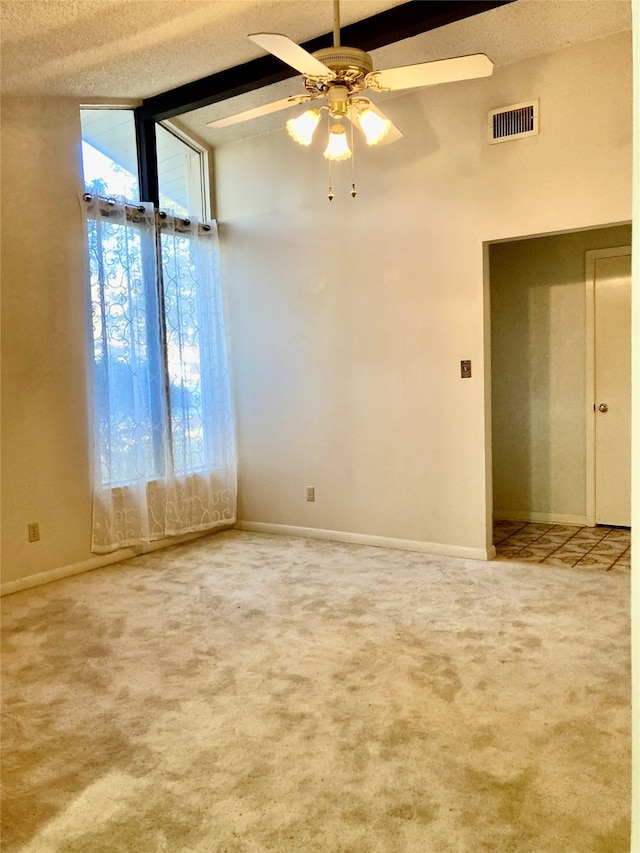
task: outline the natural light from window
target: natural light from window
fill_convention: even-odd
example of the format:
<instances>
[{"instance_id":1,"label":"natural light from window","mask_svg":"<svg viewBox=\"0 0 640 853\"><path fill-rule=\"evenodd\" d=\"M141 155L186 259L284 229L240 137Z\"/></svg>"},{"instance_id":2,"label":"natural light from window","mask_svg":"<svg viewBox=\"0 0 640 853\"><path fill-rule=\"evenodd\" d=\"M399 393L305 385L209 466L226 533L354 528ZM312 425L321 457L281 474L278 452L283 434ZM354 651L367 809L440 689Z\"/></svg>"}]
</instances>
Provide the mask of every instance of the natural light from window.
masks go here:
<instances>
[{"instance_id":1,"label":"natural light from window","mask_svg":"<svg viewBox=\"0 0 640 853\"><path fill-rule=\"evenodd\" d=\"M80 114L82 130L82 155L85 184L86 188L101 195L123 196L132 201L139 201L137 151L134 112L127 109L81 109Z\"/></svg>"},{"instance_id":2,"label":"natural light from window","mask_svg":"<svg viewBox=\"0 0 640 853\"><path fill-rule=\"evenodd\" d=\"M85 185L87 189L96 191L101 194L120 195L130 200L137 200L138 194L138 182L137 177L116 163L109 157L99 151L87 142L83 140L82 145L83 168Z\"/></svg>"},{"instance_id":3,"label":"natural light from window","mask_svg":"<svg viewBox=\"0 0 640 853\"><path fill-rule=\"evenodd\" d=\"M195 221L204 211L203 154L166 128L157 125L158 172L161 209L185 220L176 226L173 219L157 217L149 204L134 216L122 202L139 200L134 116L130 110L81 110L83 136L82 149L85 189L94 196L111 199L101 210L97 201L87 219L94 354L94 374L100 478L103 486L119 487L135 482L141 469L153 480L166 472L168 452L174 473L184 476L210 468L214 413L210 399L211 370L207 366L211 340L216 336L212 305L208 298L217 285L213 270L218 245L210 226L201 234Z\"/></svg>"}]
</instances>

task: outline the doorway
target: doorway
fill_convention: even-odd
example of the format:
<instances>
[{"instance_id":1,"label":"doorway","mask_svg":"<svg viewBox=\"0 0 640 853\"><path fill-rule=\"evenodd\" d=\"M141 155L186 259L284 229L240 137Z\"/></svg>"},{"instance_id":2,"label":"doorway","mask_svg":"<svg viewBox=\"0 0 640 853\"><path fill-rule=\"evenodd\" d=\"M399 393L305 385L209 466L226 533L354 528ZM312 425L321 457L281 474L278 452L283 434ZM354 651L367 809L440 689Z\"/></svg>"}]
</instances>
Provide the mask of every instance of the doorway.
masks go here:
<instances>
[{"instance_id":1,"label":"doorway","mask_svg":"<svg viewBox=\"0 0 640 853\"><path fill-rule=\"evenodd\" d=\"M589 497L595 477L589 458L588 418L593 416L593 392L587 380L587 353L594 345L588 341L585 275L586 253L628 245L632 237L630 224L491 244L488 248L489 263L491 344L491 395L493 475L493 513L495 519L585 526L596 523Z\"/></svg>"}]
</instances>

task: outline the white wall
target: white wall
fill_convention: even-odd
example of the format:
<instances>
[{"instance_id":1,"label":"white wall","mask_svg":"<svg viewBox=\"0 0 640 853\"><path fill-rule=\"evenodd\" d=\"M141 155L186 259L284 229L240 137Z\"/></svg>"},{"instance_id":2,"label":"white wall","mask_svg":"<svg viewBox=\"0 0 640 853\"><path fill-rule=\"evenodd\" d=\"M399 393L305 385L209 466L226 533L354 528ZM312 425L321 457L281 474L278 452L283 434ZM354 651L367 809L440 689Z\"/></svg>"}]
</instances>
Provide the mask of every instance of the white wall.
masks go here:
<instances>
[{"instance_id":1,"label":"white wall","mask_svg":"<svg viewBox=\"0 0 640 853\"><path fill-rule=\"evenodd\" d=\"M585 252L590 250L631 244L631 227L625 226L492 245L490 255L491 302L492 408L494 517L587 523L586 446L586 313Z\"/></svg>"},{"instance_id":2,"label":"white wall","mask_svg":"<svg viewBox=\"0 0 640 853\"><path fill-rule=\"evenodd\" d=\"M240 519L251 522L308 527L395 538L484 552L489 547L491 504L490 455L486 451L484 241L627 221L631 212L631 47L627 33L498 69L493 78L438 87L384 100L385 109L406 135L394 145L356 153L357 199L349 198L349 166L334 166L335 201L326 200L327 171L320 148L302 149L281 132L222 148L216 154L218 215L222 225L224 274L229 297L233 376L237 403L240 457ZM486 139L487 110L539 96L542 134L521 141L489 146ZM473 379L459 379L459 360L473 361ZM305 503L304 486L316 486L316 503Z\"/></svg>"}]
</instances>

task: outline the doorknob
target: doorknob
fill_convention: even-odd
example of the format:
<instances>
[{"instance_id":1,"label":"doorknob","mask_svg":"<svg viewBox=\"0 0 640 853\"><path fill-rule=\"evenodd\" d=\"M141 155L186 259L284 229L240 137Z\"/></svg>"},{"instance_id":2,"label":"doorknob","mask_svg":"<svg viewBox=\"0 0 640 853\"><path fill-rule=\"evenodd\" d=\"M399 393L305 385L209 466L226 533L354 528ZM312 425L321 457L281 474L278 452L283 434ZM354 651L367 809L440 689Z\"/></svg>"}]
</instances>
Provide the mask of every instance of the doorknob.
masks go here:
<instances>
[{"instance_id":1,"label":"doorknob","mask_svg":"<svg viewBox=\"0 0 640 853\"><path fill-rule=\"evenodd\" d=\"M598 410L603 413L607 412L608 410L608 406L606 403L602 403L598 406Z\"/></svg>"}]
</instances>

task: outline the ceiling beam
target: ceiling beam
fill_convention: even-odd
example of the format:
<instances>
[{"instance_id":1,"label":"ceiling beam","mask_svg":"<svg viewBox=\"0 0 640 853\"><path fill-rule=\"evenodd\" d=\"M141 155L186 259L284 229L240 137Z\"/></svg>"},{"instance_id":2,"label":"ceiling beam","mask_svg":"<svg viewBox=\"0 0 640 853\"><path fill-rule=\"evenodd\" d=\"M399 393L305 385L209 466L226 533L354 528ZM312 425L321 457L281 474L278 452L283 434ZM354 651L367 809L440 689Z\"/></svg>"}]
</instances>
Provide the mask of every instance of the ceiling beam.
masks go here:
<instances>
[{"instance_id":1,"label":"ceiling beam","mask_svg":"<svg viewBox=\"0 0 640 853\"><path fill-rule=\"evenodd\" d=\"M510 3L516 0L411 0L366 19L341 28L341 42L368 51L385 46ZM146 99L138 109L141 118L160 121L297 76L298 72L275 57L267 55ZM331 32L301 44L309 52L332 46L333 39Z\"/></svg>"}]
</instances>

